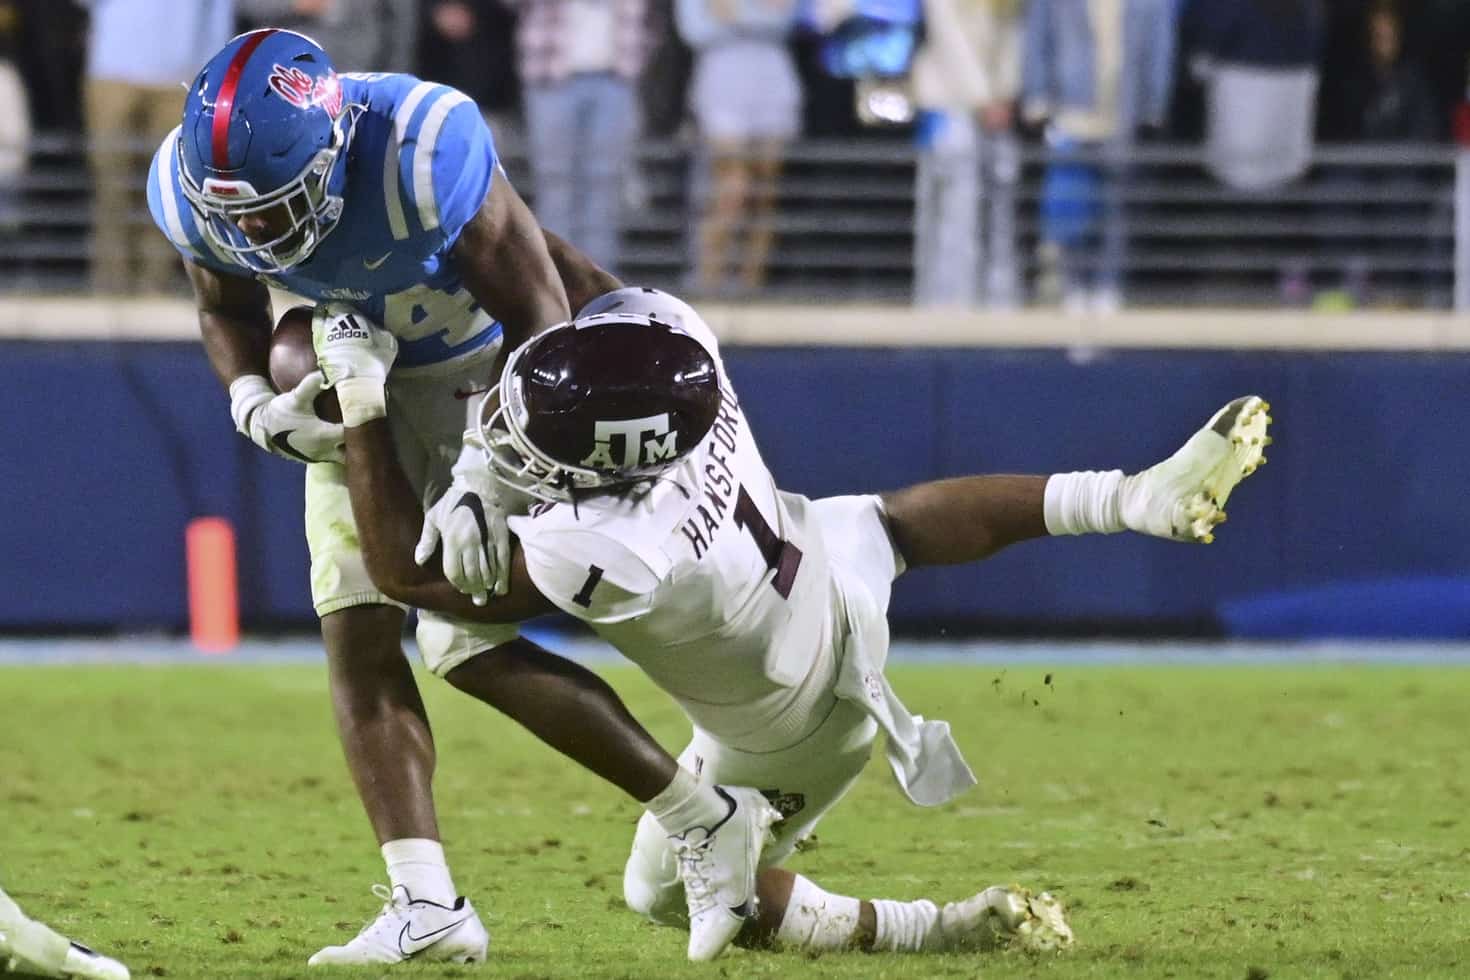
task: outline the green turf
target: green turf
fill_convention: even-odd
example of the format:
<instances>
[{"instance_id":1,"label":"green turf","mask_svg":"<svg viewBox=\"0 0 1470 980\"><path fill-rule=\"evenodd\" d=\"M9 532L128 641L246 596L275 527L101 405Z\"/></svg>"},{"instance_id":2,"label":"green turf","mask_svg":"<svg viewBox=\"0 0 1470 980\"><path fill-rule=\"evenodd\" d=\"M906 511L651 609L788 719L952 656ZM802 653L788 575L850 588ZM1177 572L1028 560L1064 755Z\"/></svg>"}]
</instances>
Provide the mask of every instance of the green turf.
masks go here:
<instances>
[{"instance_id":1,"label":"green turf","mask_svg":"<svg viewBox=\"0 0 1470 980\"><path fill-rule=\"evenodd\" d=\"M1066 958L758 954L735 951L711 967L683 963L683 935L645 925L620 905L620 871L637 812L633 806L438 681L423 679L440 746L439 804L455 877L481 908L494 937L487 976L810 976L1165 977L1461 977L1470 975L1470 883L1466 705L1470 702L1470 670L1384 667L1062 668L1022 668L910 667L894 674L912 709L950 719L983 783L958 803L934 812L909 807L877 766L793 865L831 890L867 896L957 898L999 881L1050 888L1069 902L1080 946ZM377 909L368 887L383 871L339 757L319 668L294 667L0 669L0 871L9 890L34 914L129 961L137 976L248 978L300 976L316 947L350 937ZM672 746L685 735L676 710L629 669L608 672L639 715ZM414 967L407 976L461 976L464 968Z\"/></svg>"}]
</instances>

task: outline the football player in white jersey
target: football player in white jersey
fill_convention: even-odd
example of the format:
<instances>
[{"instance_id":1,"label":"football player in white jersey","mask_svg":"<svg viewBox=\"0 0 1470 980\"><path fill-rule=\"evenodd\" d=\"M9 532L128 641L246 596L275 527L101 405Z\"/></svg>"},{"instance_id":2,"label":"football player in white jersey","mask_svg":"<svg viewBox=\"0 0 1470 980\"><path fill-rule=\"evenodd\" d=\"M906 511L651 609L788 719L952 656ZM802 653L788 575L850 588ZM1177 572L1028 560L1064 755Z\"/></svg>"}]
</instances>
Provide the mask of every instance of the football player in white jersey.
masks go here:
<instances>
[{"instance_id":1,"label":"football player in white jersey","mask_svg":"<svg viewBox=\"0 0 1470 980\"><path fill-rule=\"evenodd\" d=\"M42 923L30 919L4 891L0 889L0 974L15 973L30 976L84 980L129 980L130 973L122 963L97 953L61 935Z\"/></svg>"},{"instance_id":2,"label":"football player in white jersey","mask_svg":"<svg viewBox=\"0 0 1470 980\"><path fill-rule=\"evenodd\" d=\"M760 787L782 814L760 858L756 912L740 939L820 950L850 948L895 951L976 949L1013 941L1034 949L1061 948L1073 940L1061 907L1051 896L995 886L959 902L864 900L830 893L778 866L856 781L881 730L891 768L903 792L918 805L939 805L975 782L944 724L910 715L884 678L890 582L907 567L979 560L1014 542L1042 536L1131 530L1180 541L1209 542L1231 490L1262 461L1269 407L1255 395L1231 401L1169 459L1130 477L1120 471L1031 476L976 476L932 482L887 494L811 500L778 490L765 466L708 328L689 306L655 290L623 289L596 300L575 320L539 335L510 357L500 379L497 407L480 420L486 470L542 502L509 522L515 536L510 591L480 607L411 557L423 515L396 461L386 419L364 420L346 429L347 481L369 571L385 593L420 606L493 622L510 622L558 609L586 622L673 696L693 722L695 736L680 760L711 783ZM723 899L681 869L680 844L646 816L639 825L623 880L627 904L657 922L673 925ZM371 339L321 334L316 345L324 374L335 385L384 377L395 353L391 336L373 329Z\"/></svg>"}]
</instances>

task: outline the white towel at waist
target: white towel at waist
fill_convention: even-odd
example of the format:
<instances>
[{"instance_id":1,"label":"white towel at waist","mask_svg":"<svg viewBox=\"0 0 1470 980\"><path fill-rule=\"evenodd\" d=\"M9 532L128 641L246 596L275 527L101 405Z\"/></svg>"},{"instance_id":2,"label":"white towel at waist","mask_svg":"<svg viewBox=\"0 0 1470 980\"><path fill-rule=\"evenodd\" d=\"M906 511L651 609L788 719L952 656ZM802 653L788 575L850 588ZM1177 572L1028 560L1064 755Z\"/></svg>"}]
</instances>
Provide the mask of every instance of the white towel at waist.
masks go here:
<instances>
[{"instance_id":1,"label":"white towel at waist","mask_svg":"<svg viewBox=\"0 0 1470 980\"><path fill-rule=\"evenodd\" d=\"M847 629L835 689L836 697L854 702L873 718L886 736L886 755L900 788L913 803L922 806L940 806L978 782L954 740L948 723L940 720L928 721L907 711L884 674L889 644L887 617L864 586L839 576L847 617Z\"/></svg>"}]
</instances>

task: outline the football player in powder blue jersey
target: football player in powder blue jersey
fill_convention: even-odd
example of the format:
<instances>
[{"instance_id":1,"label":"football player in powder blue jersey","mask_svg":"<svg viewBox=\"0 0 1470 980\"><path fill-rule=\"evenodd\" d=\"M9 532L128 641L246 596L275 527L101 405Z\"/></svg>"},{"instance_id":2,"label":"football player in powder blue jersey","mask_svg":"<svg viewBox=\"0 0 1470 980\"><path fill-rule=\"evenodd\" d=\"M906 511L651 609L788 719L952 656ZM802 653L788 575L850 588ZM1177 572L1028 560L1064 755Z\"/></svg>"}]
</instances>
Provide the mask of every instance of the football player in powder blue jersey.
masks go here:
<instances>
[{"instance_id":1,"label":"football player in powder blue jersey","mask_svg":"<svg viewBox=\"0 0 1470 980\"><path fill-rule=\"evenodd\" d=\"M423 706L400 643L406 608L382 594L365 569L343 474L343 426L318 418L312 406L324 383L316 371L293 390L277 394L267 377L273 321L269 285L316 300L319 329L346 329L355 314L379 324L396 338L400 354L388 380L401 452L412 460L416 490L429 508L420 552L430 561L442 536L445 574L468 591L485 593L505 580L495 558L507 550L504 509L491 488L456 466L467 412L497 374L496 361L531 335L568 318L572 309L621 284L540 226L501 170L491 134L472 99L451 88L400 74L338 74L318 44L295 32L267 28L238 36L211 58L188 89L181 125L164 140L149 169L148 198L153 219L185 258L208 360L229 392L236 429L266 451L306 463L306 533L311 554L313 599L326 645L333 698L345 753L382 849L391 882L382 914L351 942L319 951L311 964L392 963L411 958L474 962L484 958L488 938L476 912L454 887L439 839L430 789L435 753ZM420 652L431 671L500 710L653 809L674 807L691 825L712 826L731 812L710 787L701 787L643 730L597 676L518 637L514 631L424 612L417 627ZM383 412L381 385L375 403L361 403L345 385L338 392L344 418Z\"/></svg>"}]
</instances>

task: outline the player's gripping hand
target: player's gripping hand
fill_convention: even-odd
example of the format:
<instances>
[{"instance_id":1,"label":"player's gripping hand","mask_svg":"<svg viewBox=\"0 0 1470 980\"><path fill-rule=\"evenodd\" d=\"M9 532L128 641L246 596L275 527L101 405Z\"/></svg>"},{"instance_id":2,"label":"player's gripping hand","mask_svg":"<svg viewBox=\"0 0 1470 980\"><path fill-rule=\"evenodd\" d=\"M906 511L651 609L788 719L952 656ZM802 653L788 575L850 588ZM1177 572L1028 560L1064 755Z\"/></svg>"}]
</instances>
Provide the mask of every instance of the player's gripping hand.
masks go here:
<instances>
[{"instance_id":1,"label":"player's gripping hand","mask_svg":"<svg viewBox=\"0 0 1470 980\"><path fill-rule=\"evenodd\" d=\"M478 430L465 432L463 449L451 472L453 479L449 488L426 513L423 530L415 552L415 560L420 565L428 564L439 544L443 545L442 568L444 576L456 589L470 596L477 605L484 605L491 593L498 596L508 593L511 547L505 508L500 499L498 483L486 464Z\"/></svg>"},{"instance_id":2,"label":"player's gripping hand","mask_svg":"<svg viewBox=\"0 0 1470 980\"><path fill-rule=\"evenodd\" d=\"M386 381L397 353L397 340L392 334L361 317L350 309L332 304L317 309L313 317L313 343L319 365L328 385L336 391L345 427L353 427L386 415Z\"/></svg>"},{"instance_id":3,"label":"player's gripping hand","mask_svg":"<svg viewBox=\"0 0 1470 980\"><path fill-rule=\"evenodd\" d=\"M257 375L246 375L236 379L230 386L231 414L237 430L261 448L276 455L301 462L341 462L345 459L343 425L322 420L314 411L314 402L327 385L320 372L311 372L291 391L277 394L265 377Z\"/></svg>"}]
</instances>

